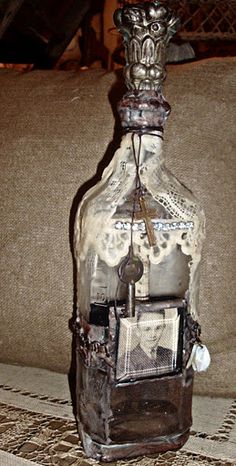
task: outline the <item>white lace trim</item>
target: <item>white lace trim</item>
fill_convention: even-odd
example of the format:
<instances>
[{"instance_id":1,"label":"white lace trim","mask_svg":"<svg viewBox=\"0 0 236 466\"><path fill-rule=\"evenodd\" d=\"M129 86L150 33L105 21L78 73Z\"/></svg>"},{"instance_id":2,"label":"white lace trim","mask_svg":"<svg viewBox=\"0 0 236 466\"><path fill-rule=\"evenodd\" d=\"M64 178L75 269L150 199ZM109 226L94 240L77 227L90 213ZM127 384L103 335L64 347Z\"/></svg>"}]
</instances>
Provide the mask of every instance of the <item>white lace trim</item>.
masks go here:
<instances>
[{"instance_id":1,"label":"white lace trim","mask_svg":"<svg viewBox=\"0 0 236 466\"><path fill-rule=\"evenodd\" d=\"M140 155L140 177L143 184L152 195L166 210L172 218L168 220L156 219L155 223L165 225L182 224L183 228L173 228L166 231L161 228L154 228L157 243L155 247L150 248L145 232L140 231L141 227L133 227L133 245L143 261L147 259L153 264L159 264L177 245L181 246L182 252L192 258L190 265L190 288L195 291L190 296L190 304L194 317L195 313L197 296L198 266L200 260L205 228L205 218L202 210L198 205L193 195L170 173L165 168L162 161L161 138L145 135ZM77 257L82 261L86 259L89 249L93 249L106 264L111 267L117 266L128 252L131 238L130 229L116 229L118 222L124 222L124 219L113 218L118 206L123 205L128 193L132 192L136 171L133 157L130 133L123 140L120 148L116 153L109 166L105 169L101 181L86 194L79 209L75 227L75 248ZM159 166L151 160L155 157L160 159ZM135 225L140 225L144 222L135 222ZM150 159L147 166L145 157ZM134 144L138 145L138 139Z\"/></svg>"}]
</instances>

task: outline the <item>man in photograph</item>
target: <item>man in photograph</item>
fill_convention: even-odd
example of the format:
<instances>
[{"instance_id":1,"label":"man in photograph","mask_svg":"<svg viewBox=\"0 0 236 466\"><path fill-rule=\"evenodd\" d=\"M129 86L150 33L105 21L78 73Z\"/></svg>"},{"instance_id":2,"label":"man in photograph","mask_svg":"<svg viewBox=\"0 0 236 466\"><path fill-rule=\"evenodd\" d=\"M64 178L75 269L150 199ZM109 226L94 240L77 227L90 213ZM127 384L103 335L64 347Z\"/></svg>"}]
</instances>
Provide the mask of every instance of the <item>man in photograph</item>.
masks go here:
<instances>
[{"instance_id":1,"label":"man in photograph","mask_svg":"<svg viewBox=\"0 0 236 466\"><path fill-rule=\"evenodd\" d=\"M151 311L143 312L137 315L136 332L138 343L133 349L126 353L124 362L125 366L125 371L127 374L134 375L136 373L140 375L159 374L171 372L174 369L175 353L171 350L160 345L159 343L162 337L166 327L165 320L165 310L160 310L155 312Z\"/></svg>"}]
</instances>

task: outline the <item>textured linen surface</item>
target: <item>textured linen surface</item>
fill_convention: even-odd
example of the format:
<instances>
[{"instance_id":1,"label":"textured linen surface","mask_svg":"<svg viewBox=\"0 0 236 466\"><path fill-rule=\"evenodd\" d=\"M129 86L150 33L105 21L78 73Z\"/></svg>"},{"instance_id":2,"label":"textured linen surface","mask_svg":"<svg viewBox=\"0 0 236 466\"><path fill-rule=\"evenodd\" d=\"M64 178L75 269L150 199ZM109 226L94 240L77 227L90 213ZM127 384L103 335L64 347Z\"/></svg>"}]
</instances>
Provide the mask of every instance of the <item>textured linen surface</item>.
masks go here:
<instances>
[{"instance_id":1,"label":"textured linen surface","mask_svg":"<svg viewBox=\"0 0 236 466\"><path fill-rule=\"evenodd\" d=\"M104 466L104 463L92 459L86 458L78 437L71 401L71 397L66 374L61 374L37 368L0 364L0 408L1 412L0 421L0 466L31 466L23 462L27 459L32 460L34 465L61 466ZM168 452L112 462L108 466L228 466L235 465L236 453L236 431L235 427L236 415L236 401L230 398L193 396L193 423L189 440L178 452Z\"/></svg>"},{"instance_id":2,"label":"textured linen surface","mask_svg":"<svg viewBox=\"0 0 236 466\"><path fill-rule=\"evenodd\" d=\"M0 327L0 361L46 368L65 373L69 369L71 357L71 334L68 323L73 313L73 266L71 252L72 227L75 210L82 191L81 186L95 175L98 164L106 152L105 163L99 165L98 174L111 155L112 147L107 150L113 136L114 119L110 101L116 101L124 90L114 74L95 70L82 73L50 71L34 71L24 75L11 70L1 70L0 79L1 122L0 127L1 262ZM207 220L207 237L204 248L201 274L200 321L203 331L203 339L212 354L212 364L207 374L196 376L195 388L198 393L232 396L236 386L235 353L235 244L234 239L235 217L235 129L236 59L211 59L193 64L170 66L164 94L173 108L165 131L165 151L167 165L182 182L192 189L205 209Z\"/></svg>"}]
</instances>

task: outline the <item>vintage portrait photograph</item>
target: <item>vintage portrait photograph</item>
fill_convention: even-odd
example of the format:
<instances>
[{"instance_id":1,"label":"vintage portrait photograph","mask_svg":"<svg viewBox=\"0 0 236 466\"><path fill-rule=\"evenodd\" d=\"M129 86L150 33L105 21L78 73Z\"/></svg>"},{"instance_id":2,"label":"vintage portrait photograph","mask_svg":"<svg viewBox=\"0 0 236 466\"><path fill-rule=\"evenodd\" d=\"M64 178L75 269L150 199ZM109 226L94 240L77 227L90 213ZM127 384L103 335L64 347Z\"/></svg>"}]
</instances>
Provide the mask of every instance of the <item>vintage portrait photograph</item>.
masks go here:
<instances>
[{"instance_id":1,"label":"vintage portrait photograph","mask_svg":"<svg viewBox=\"0 0 236 466\"><path fill-rule=\"evenodd\" d=\"M121 319L120 324L119 339L117 355L117 367L116 378L125 380L130 379L141 378L170 373L176 369L179 332L179 317L177 308L142 311L134 317Z\"/></svg>"}]
</instances>

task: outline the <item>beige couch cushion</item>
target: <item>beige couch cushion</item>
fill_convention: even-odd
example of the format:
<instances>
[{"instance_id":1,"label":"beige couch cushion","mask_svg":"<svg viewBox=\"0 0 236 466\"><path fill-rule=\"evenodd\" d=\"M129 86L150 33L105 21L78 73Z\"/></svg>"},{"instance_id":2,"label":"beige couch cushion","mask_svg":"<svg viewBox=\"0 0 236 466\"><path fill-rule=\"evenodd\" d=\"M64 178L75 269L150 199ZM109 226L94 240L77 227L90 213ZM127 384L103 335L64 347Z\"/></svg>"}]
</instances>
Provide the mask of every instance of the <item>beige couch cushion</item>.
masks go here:
<instances>
[{"instance_id":1,"label":"beige couch cushion","mask_svg":"<svg viewBox=\"0 0 236 466\"><path fill-rule=\"evenodd\" d=\"M114 119L108 97L108 93L115 82L115 75L96 70L78 73L51 71L34 71L24 75L10 70L1 70L0 77L1 108L0 145L1 235L0 356L0 361L47 368L57 371L68 371L71 357L71 335L68 325L73 309L73 266L70 245L71 233L75 210L79 196L76 191L95 174L97 165L102 158L113 136ZM235 346L235 249L234 238L235 216L235 162L234 153L235 135L233 102L236 93L235 76L235 59L213 59L193 64L170 66L164 92L173 109L166 129L165 148L167 164L179 179L195 192L205 209L207 220L207 239L205 243L201 280L200 320L203 331L203 338L212 353L212 364L208 373L196 376L196 391L209 394L232 395L236 386L234 362ZM117 90L122 91L120 84L111 93L111 97L118 97ZM111 151L109 147L107 159Z\"/></svg>"}]
</instances>

